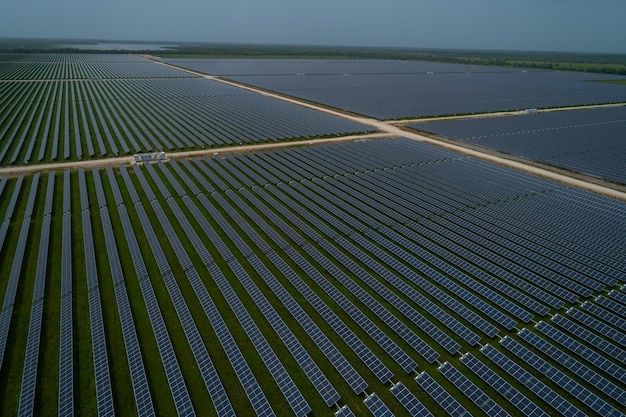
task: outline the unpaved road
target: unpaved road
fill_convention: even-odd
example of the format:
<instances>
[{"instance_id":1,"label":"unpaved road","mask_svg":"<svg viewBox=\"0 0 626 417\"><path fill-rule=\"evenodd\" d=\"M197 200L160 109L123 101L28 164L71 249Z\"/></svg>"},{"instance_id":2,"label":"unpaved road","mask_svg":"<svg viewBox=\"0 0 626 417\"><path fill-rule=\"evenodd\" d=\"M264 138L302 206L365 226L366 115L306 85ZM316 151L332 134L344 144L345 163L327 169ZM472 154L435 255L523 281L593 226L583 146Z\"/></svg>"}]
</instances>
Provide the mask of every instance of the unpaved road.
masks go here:
<instances>
[{"instance_id":1,"label":"unpaved road","mask_svg":"<svg viewBox=\"0 0 626 417\"><path fill-rule=\"evenodd\" d=\"M382 121L367 117L348 114L316 104L307 102L262 89L194 71L156 60L152 56L142 55L135 55L140 58L201 77L230 85L260 94L333 115L372 127L382 132L376 134L362 135L300 141L291 141L250 145L222 148L210 148L194 151L175 152L167 154L172 158L211 155L215 153L241 152L298 145L310 145L318 143L389 137L403 137L414 140L428 143L500 165L539 176L582 189L614 198L626 202L626 192L615 188L609 184L596 183L573 177L519 161L509 159L502 156L483 152L455 144L434 139L401 128L400 124L412 123L415 121ZM0 175L17 175L23 173L47 170L96 167L111 165L129 164L135 161L133 157L121 157L107 159L71 162L0 168ZM485 117L488 115L478 115L474 117Z\"/></svg>"}]
</instances>

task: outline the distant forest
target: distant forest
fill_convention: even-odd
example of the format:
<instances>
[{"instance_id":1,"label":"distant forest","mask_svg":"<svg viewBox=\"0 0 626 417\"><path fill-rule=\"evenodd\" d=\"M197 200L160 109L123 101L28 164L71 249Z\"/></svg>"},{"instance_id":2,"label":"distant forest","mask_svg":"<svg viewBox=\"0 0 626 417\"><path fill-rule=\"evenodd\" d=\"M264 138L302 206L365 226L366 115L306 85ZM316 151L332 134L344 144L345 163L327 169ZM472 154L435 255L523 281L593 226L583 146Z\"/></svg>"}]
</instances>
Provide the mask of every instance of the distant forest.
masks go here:
<instances>
[{"instance_id":1,"label":"distant forest","mask_svg":"<svg viewBox=\"0 0 626 417\"><path fill-rule=\"evenodd\" d=\"M286 58L323 59L384 59L407 60L525 68L570 71L579 71L608 74L626 75L626 54L554 52L437 49L407 48L357 47L239 44L185 43L176 43L177 47L152 51L144 49L135 51L125 50L84 50L57 46L62 43L93 45L100 42L108 44L129 42L135 44L141 43L136 41L118 41L34 40L0 39L0 53L38 52L125 53L147 53L166 58ZM152 46L160 42L149 42ZM175 42L161 42L170 45Z\"/></svg>"}]
</instances>

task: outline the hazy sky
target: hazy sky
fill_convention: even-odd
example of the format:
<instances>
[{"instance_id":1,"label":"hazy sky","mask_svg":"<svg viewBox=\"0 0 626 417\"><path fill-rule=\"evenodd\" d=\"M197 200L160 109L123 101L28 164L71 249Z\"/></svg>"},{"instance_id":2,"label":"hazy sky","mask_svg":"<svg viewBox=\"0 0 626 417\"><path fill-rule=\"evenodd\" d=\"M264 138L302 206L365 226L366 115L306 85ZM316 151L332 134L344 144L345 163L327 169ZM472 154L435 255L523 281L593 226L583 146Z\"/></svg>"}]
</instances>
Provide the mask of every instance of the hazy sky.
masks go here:
<instances>
[{"instance_id":1,"label":"hazy sky","mask_svg":"<svg viewBox=\"0 0 626 417\"><path fill-rule=\"evenodd\" d=\"M36 37L163 41L185 41L364 46L389 46L435 48L543 50L553 51L626 52L626 1L620 0L316 0L175 0L0 0L0 37Z\"/></svg>"}]
</instances>

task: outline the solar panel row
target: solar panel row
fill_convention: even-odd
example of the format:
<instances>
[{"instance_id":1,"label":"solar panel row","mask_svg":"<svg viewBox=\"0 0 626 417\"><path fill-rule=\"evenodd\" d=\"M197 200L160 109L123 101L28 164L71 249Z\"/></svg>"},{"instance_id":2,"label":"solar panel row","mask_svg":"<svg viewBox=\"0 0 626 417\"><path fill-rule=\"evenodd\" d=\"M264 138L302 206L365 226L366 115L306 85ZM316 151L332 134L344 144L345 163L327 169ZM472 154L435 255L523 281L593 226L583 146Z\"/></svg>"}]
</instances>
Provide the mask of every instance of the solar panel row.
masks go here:
<instances>
[{"instance_id":1,"label":"solar panel row","mask_svg":"<svg viewBox=\"0 0 626 417\"><path fill-rule=\"evenodd\" d=\"M4 244L10 223L11 222L16 203L19 196L22 184L23 184L24 176L20 175L16 183L4 216L2 224L0 226L0 251ZM4 177L2 183L2 189L4 189L7 181L7 177Z\"/></svg>"},{"instance_id":2,"label":"solar panel row","mask_svg":"<svg viewBox=\"0 0 626 417\"><path fill-rule=\"evenodd\" d=\"M420 386L424 389L429 396L435 400L448 415L457 417L468 417L472 415L469 412L431 376L427 373L423 371L414 378Z\"/></svg>"},{"instance_id":3,"label":"solar panel row","mask_svg":"<svg viewBox=\"0 0 626 417\"><path fill-rule=\"evenodd\" d=\"M171 339L167 329L152 284L131 223L125 205L119 205L118 209L124 225L124 230L148 313L174 402L178 414L193 416L195 413L187 387L183 378L181 369L173 348ZM175 283L167 260L162 250L146 212L141 202L133 204L159 269L171 297L173 292L172 283ZM135 186L131 183L125 183L129 189ZM138 174L141 182L145 182L145 178ZM174 298L174 305L179 308L181 303L176 303ZM183 301L182 305L186 305Z\"/></svg>"},{"instance_id":4,"label":"solar panel row","mask_svg":"<svg viewBox=\"0 0 626 417\"><path fill-rule=\"evenodd\" d=\"M577 360L559 349L544 339L527 329L524 329L518 333L521 338L529 343L539 351L553 359L557 363L564 366L584 381L595 389L598 389L622 404L626 404L626 392L605 378L581 363Z\"/></svg>"},{"instance_id":5,"label":"solar panel row","mask_svg":"<svg viewBox=\"0 0 626 417\"><path fill-rule=\"evenodd\" d=\"M623 304L626 304L626 293L621 291L613 290L612 289L609 293L609 295L611 298L620 302Z\"/></svg>"},{"instance_id":6,"label":"solar panel row","mask_svg":"<svg viewBox=\"0 0 626 417\"><path fill-rule=\"evenodd\" d=\"M82 214L83 242L87 284L93 358L98 416L111 416L115 415L107 350L100 294L91 220L85 174L85 170L79 169L79 186Z\"/></svg>"},{"instance_id":7,"label":"solar panel row","mask_svg":"<svg viewBox=\"0 0 626 417\"><path fill-rule=\"evenodd\" d=\"M306 242L301 248L311 255L316 262L343 285L356 295L369 309L375 313L401 337L415 349L421 351L428 346L411 330L380 304L340 270L323 254ZM376 335L375 338L383 341L383 346L391 356L395 360L402 366L405 371L410 372L416 367L416 363L390 339L368 318L351 302L338 292L337 288L331 285L327 285L324 291L332 293L331 297L362 326L367 326L371 335ZM295 216L293 211L287 210L283 207L281 213L293 223L297 229L308 233L310 238L318 243L334 257L340 254L333 247L322 239L320 235ZM275 196L280 199L282 195L272 187L266 187ZM284 198L280 201L287 202Z\"/></svg>"},{"instance_id":8,"label":"solar panel row","mask_svg":"<svg viewBox=\"0 0 626 417\"><path fill-rule=\"evenodd\" d=\"M220 324L215 325L221 318L215 306L211 306L210 296L179 237L179 233L171 222L170 212L174 214L184 231L186 241L192 242L210 275L222 281L221 291L231 294L226 297L232 306L238 303L233 297L248 297L242 293L234 294L233 280L229 282L227 276L238 279L259 309L303 368L309 363L302 345L289 343L294 337L282 321L286 311L298 320L301 308L294 300L295 306L290 306L289 293L278 279L291 283L290 289L299 291L307 301L359 356L383 381L390 372L370 350L360 351L365 346L333 312L329 305L337 304L347 313L353 308L361 309L364 304L376 310L376 303L368 304L369 298L358 288L372 290L370 294L374 300L391 301L388 314L398 311L409 317L416 317L404 305L410 306L413 298L423 313L439 319L432 321L438 326L447 320L437 312L444 312L470 328L478 329L480 323L490 316L473 305L468 305L465 310L450 301L451 288L471 292L472 297L480 293L460 279L462 275L448 274L442 263L436 263L438 256L425 245L417 245L418 231L428 222L436 224L447 215L441 201L437 203L442 210L430 214L434 220L421 219L415 202L406 205L405 210L395 212L401 220L413 218L402 225L393 220L393 212L379 222L372 217L385 208L393 208L382 201L366 200L360 197L373 188L367 184L387 185L386 199L405 197L409 202L408 186L393 186L393 178L403 184L418 171L410 171L416 167L409 164L386 170L380 169L380 177L389 174L387 181L378 183L378 176L373 172L366 177L359 173L349 173L340 180L326 174L333 168L332 163L321 163L312 171L297 162L292 162L291 172L301 172L302 181L272 185L266 182L264 175L257 177L254 172L263 171L260 164L236 158L227 158L223 160L200 161L194 166L188 163L159 164L158 172L151 166L143 168L134 167L135 180L131 180L126 168L119 168L129 192L124 191L124 196L130 196L139 215L143 230L165 283L192 350L197 358L204 355L196 342L204 346L201 335L194 339L194 322L186 308L186 303L174 278L174 271L179 269L185 272L211 323L219 335ZM553 321L562 331L557 334L538 324L537 329L543 333L549 333L549 342L526 329L520 333L519 338L543 351L550 359L546 360L538 356L527 356L528 350L521 343L504 341L503 345L523 347L518 353L560 381L566 381L565 389L581 394L581 401L586 401L591 410L597 408L602 412L608 411L611 415L619 415L618 410L606 408L608 401L623 402L623 390L611 380L624 376L622 366L613 366L621 357L621 349L608 340L620 345L619 332L622 304L609 293L568 312L572 320L559 315L554 316ZM89 178L82 170L78 175L78 188L82 213L83 241L88 280L90 309L93 313L92 325L99 326L96 302L92 295L100 291L98 277L94 272L95 259L94 252L102 246L92 236L90 212L96 205L89 201L92 193L96 196L107 248L107 256L114 284L124 286L122 268L116 258L115 238L108 213L108 206L99 171L94 170ZM62 250L64 259L61 270L64 277L68 269L69 285L62 282L62 306L66 306L68 299L70 311L69 326L71 332L71 262L71 202L69 196L69 171L67 171L64 185L63 204L63 236L69 236L67 243L63 241ZM569 403L555 392L546 391L542 385L534 385L535 381L524 379L523 384L533 391L542 402L574 414L580 411L576 408L569 408ZM476 399L482 398L479 407L497 399L484 398L467 384L467 376L456 370L449 370L449 364L441 368L461 387ZM599 217L609 217L613 209L612 205L573 193L558 190L574 203L580 197L581 205L593 205L598 202ZM356 393L363 392L363 381L353 368L342 368L341 361L335 361L334 365ZM211 371L206 371L199 359L198 364L212 398L223 398L228 405L228 396L219 397L220 378ZM113 171L110 167L107 171L111 192L119 211L126 210L123 197ZM249 399L259 413L273 414L259 387L252 384L251 392L258 389ZM32 184L27 204L19 203L20 210L32 215L35 205L29 203L41 198L37 185ZM598 248L605 248L606 252L595 251L589 256L596 260L600 256L610 258L612 252L617 252L620 243L610 246L603 239L597 242ZM470 206L471 195L460 193L457 203L451 202L445 206L450 213ZM205 195L194 181L200 178L213 190L214 178L222 183L224 190ZM559 378L566 373L556 374L546 365L554 364L553 360L564 362L570 376L568 380ZM283 156L274 155L265 162L268 171L271 166L277 173L281 172ZM352 307L343 301L340 295L343 288L347 288L359 299ZM141 233L136 225L131 224L127 213L126 218L121 214L123 228L138 237ZM328 339L322 335L314 339L326 356L331 355L334 348L325 346ZM97 345L102 343L93 336L94 354L94 366L103 362L101 349ZM446 162L437 163L438 174L456 170L442 165L466 162L447 158ZM359 151L351 154L355 168L366 161L366 152ZM70 397L59 402L59 414L72 413L72 408L65 408L72 400L70 388ZM489 204L500 205L516 205L516 199L505 196L503 202L480 202L483 207ZM204 230L213 244L208 250L196 231ZM183 201L194 218L194 226L178 205L179 200ZM265 285L261 285L261 278L277 296L278 304L274 303L274 298L266 299L263 294L269 294ZM332 390L323 389L323 381L317 386L322 397L333 398ZM166 239L174 250L175 258L164 252L165 247L160 246ZM332 303L328 305L317 296L315 292L331 294ZM123 313L118 304L123 333L128 323L124 324L123 316L130 317L132 326L132 313ZM306 156L306 152L315 152L314 148L306 148L292 153L293 157ZM522 399L516 396L520 409L534 409ZM49 180L46 200L54 199L53 188ZM220 261L216 263L211 252L218 254L228 260L225 264ZM308 375L312 382L320 369L309 368ZM44 217L50 217L51 203L43 205ZM394 325L387 323L378 328L383 335ZM220 335L220 341L227 352L228 336ZM347 205L351 206L344 219L337 215ZM130 251L143 258L140 249L129 244ZM518 369L508 368L507 372L526 378L527 374L517 373ZM508 392L504 388L496 389L494 382L493 388L507 399ZM294 393L291 401L294 409L300 405L297 401L298 394ZM234 367L238 366L236 355L227 354ZM226 409L222 410L216 405L219 415L233 415ZM474 312L475 318L463 317L463 311ZM600 231L604 227L596 217L593 221ZM64 384L65 394L72 383L71 377ZM100 410L105 413L113 410L97 403ZM520 198L536 199L534 191ZM253 376L249 368L247 376L244 365L241 372L244 377ZM419 292L428 292L429 297L421 301ZM146 189L137 192L133 183L138 183ZM264 187L255 186L256 178L265 183ZM61 355L67 355L61 336ZM150 215L155 214L160 226L156 226ZM391 317L385 312L378 310L379 317ZM364 236L379 236L379 240L368 240ZM462 359L463 363L474 372L480 366L471 367ZM144 175L147 170L153 180L148 182ZM6 182L0 182L0 196L3 192ZM27 390L23 389L25 409L27 401ZM326 176L309 180L310 174ZM482 298L487 306L492 305L491 299ZM151 207L142 207L146 200L151 201ZM163 200L168 203L169 211L164 211ZM485 373L478 376L482 379L493 376ZM196 206L196 199L204 206L202 210ZM374 335L373 340L384 346L385 340L376 340ZM107 398L104 392L96 391L101 398ZM571 267L584 270L581 263ZM33 298L41 287L36 284ZM362 321L361 326L368 331L367 323ZM331 276L339 278L340 283L327 277ZM354 313L353 320L358 323L358 314ZM244 174L243 165L249 170L250 174ZM403 279L410 275L418 275L413 279ZM556 348L553 340L565 348ZM485 287L497 294L495 287ZM448 280L460 288L444 283ZM595 352L587 346L596 347L600 349ZM613 332L608 336L611 329L618 329L618 333ZM299 247L292 246L292 242L299 242ZM395 329L400 335L403 330L399 327ZM260 400L255 396L259 391L262 396ZM222 319L222 329L228 330ZM11 228L12 237L18 233ZM421 238L431 244L434 240ZM239 298L240 308L246 308L243 304ZM102 375L97 375L96 379L102 381ZM5 199L3 207L10 206ZM410 330L412 323L405 321ZM157 229L165 232L161 237ZM238 345L233 341L229 348ZM39 257L38 262L43 262L44 257ZM12 217L5 212L5 219ZM297 213L309 213L304 217ZM393 353L393 345L387 351ZM445 253L442 244L440 253ZM390 248L399 248L397 253ZM410 338L410 334L405 332L405 337ZM493 232L504 238L502 233ZM274 270L280 271L280 275L275 274ZM593 382L594 387L585 385ZM21 377L27 378L26 371ZM409 396L406 401L413 403ZM263 408L263 400L268 408ZM255 242L251 246L246 242ZM497 280L494 273L491 278ZM231 286L230 292L225 286ZM245 387L249 380L241 385ZM216 395L210 392L215 389ZM565 353L565 349L573 354ZM411 206L411 212L406 211Z\"/></svg>"},{"instance_id":9,"label":"solar panel row","mask_svg":"<svg viewBox=\"0 0 626 417\"><path fill-rule=\"evenodd\" d=\"M625 363L626 357L626 352L621 349L564 317L560 315L557 315L552 318L552 323L556 323L563 329L569 333L578 337L587 342L593 349L576 340L572 337L552 326L544 322L537 323L537 329L588 362L625 384L626 384L626 370L612 361L604 357L600 352L605 352L613 359Z\"/></svg>"},{"instance_id":10,"label":"solar panel row","mask_svg":"<svg viewBox=\"0 0 626 417\"><path fill-rule=\"evenodd\" d=\"M549 415L505 379L496 373L496 372L470 353L465 353L461 358L461 362L482 380L490 386L511 404L528 417L548 417Z\"/></svg>"},{"instance_id":11,"label":"solar panel row","mask_svg":"<svg viewBox=\"0 0 626 417\"><path fill-rule=\"evenodd\" d=\"M133 392L138 415L143 416L153 415L155 411L153 405L139 342L126 288L124 276L106 200L100 176L98 169L93 169L93 175L100 212L102 226L104 233L106 247L120 321L123 338L126 351L128 366L133 387ZM112 170L107 170L109 181L114 192L120 192Z\"/></svg>"},{"instance_id":12,"label":"solar panel row","mask_svg":"<svg viewBox=\"0 0 626 417\"><path fill-rule=\"evenodd\" d=\"M389 389L392 393L401 404L412 417L432 417L432 414L417 398L402 382L397 382Z\"/></svg>"},{"instance_id":13,"label":"solar panel row","mask_svg":"<svg viewBox=\"0 0 626 417\"><path fill-rule=\"evenodd\" d=\"M12 320L14 305L27 244L28 235L31 224L31 216L27 215L23 219L10 271L8 277L6 290L0 314L0 369L3 365L10 325ZM4 223L8 224L11 220L12 213L15 206L22 182L24 176L21 176L11 198L5 217ZM33 179L27 205L32 208L36 194L39 178L38 172ZM6 236L1 236L3 241Z\"/></svg>"},{"instance_id":14,"label":"solar panel row","mask_svg":"<svg viewBox=\"0 0 626 417\"><path fill-rule=\"evenodd\" d=\"M586 313L575 307L572 307L567 310L567 315L573 318L579 322L604 336L623 346L626 346L626 334Z\"/></svg>"},{"instance_id":15,"label":"solar panel row","mask_svg":"<svg viewBox=\"0 0 626 417\"><path fill-rule=\"evenodd\" d=\"M218 415L234 415L234 411L200 334L178 287L170 270L163 274L165 282L184 329L185 334L201 373ZM197 273L182 244L175 233L169 220L158 202L154 200L151 204L177 256L179 262L190 279L197 277ZM171 200L167 200L178 218L182 215L180 208ZM158 256L164 256L163 252L157 249Z\"/></svg>"},{"instance_id":16,"label":"solar panel row","mask_svg":"<svg viewBox=\"0 0 626 417\"><path fill-rule=\"evenodd\" d=\"M72 233L71 200L71 181L70 170L65 170L63 180L63 209L61 255L61 266L60 321L59 332L60 336L59 371L58 413L59 417L72 416L74 412L73 385L73 366L74 356L72 314Z\"/></svg>"},{"instance_id":17,"label":"solar panel row","mask_svg":"<svg viewBox=\"0 0 626 417\"><path fill-rule=\"evenodd\" d=\"M93 57L88 54L46 54L44 59L38 54L26 54L15 59L8 57L3 57L0 72L0 80L53 80L70 79L74 80L99 79L158 78L173 78L192 77L190 74L164 66L151 64L141 59L129 55L103 54L99 57Z\"/></svg>"},{"instance_id":18,"label":"solar panel row","mask_svg":"<svg viewBox=\"0 0 626 417\"><path fill-rule=\"evenodd\" d=\"M37 260L37 268L35 274L35 282L26 347L18 411L19 416L34 415L35 392L37 379L37 369L39 361L39 354L41 335L43 307L47 268L48 251L49 247L53 194L55 173L51 172L48 177L48 183L45 204L44 214Z\"/></svg>"},{"instance_id":19,"label":"solar panel row","mask_svg":"<svg viewBox=\"0 0 626 417\"><path fill-rule=\"evenodd\" d=\"M215 305L201 278L195 268L189 268L185 271L198 299L199 299L207 317L215 330L217 336L256 414L262 416L270 416L274 413L243 355ZM174 210L174 214L185 231L196 251L200 256L205 267L211 267L215 262L207 249L187 219L180 210ZM216 408L226 415L230 412L226 404L227 398L216 395L216 405L217 399L221 399L222 405ZM193 212L192 208L198 209L189 198L182 198L187 207ZM215 390L220 389L216 385ZM207 219L202 218L205 223Z\"/></svg>"},{"instance_id":20,"label":"solar panel row","mask_svg":"<svg viewBox=\"0 0 626 417\"><path fill-rule=\"evenodd\" d=\"M343 217L345 218L345 214Z\"/></svg>"},{"instance_id":21,"label":"solar panel row","mask_svg":"<svg viewBox=\"0 0 626 417\"><path fill-rule=\"evenodd\" d=\"M400 280L368 255L331 230L329 238L333 239L343 247L352 255L372 269L379 275L410 298L424 309L436 317L453 331L473 344L479 339L477 335L470 331L412 288ZM351 212L345 213L334 207L326 205L311 192L301 185L304 184L313 189L314 185L304 181L302 184L294 183L293 187L298 189L304 195L319 204L323 208L319 209L313 205L307 205L316 214L342 231L342 235L351 235L355 233L350 229L343 227L339 220L347 221ZM340 260L343 264L347 263L349 269L359 277L367 276L366 272L348 260ZM448 340L446 349L458 349L458 343ZM286 187L285 191L295 200L300 201L302 197L291 192ZM444 296L441 292L437 293L437 288L430 286L435 295ZM436 340L441 343L446 337L441 335ZM315 221L315 226L319 228L324 226L319 222ZM460 307L458 303L452 305ZM449 297L447 301L453 301Z\"/></svg>"},{"instance_id":22,"label":"solar panel row","mask_svg":"<svg viewBox=\"0 0 626 417\"><path fill-rule=\"evenodd\" d=\"M237 277L243 281L246 288L285 343L315 386L322 397L329 406L337 402L339 395L300 344L294 337L255 285L247 276L242 275ZM289 295L263 263L252 253L247 259L259 274L270 286L297 319L300 324L306 323L309 329L308 333L314 337L323 346L327 346L331 343L321 333L311 320ZM336 362L339 369L348 371L348 381L355 392L360 393L367 385L364 381L345 360L333 346L333 354L328 356L331 361ZM240 227L245 227L246 223L232 208L226 201L218 195L214 195L223 210L231 215ZM261 247L266 246L269 252L269 247L253 229L248 226L245 234ZM179 170L179 174L191 188L193 184L186 175ZM164 170L170 182L175 181L170 172ZM238 240L240 246L247 245L244 241ZM229 235L235 233L229 227ZM176 167L175 163L170 164ZM335 355L339 361L335 360ZM245 206L249 211L249 207Z\"/></svg>"},{"instance_id":23,"label":"solar panel row","mask_svg":"<svg viewBox=\"0 0 626 417\"><path fill-rule=\"evenodd\" d=\"M496 365L518 381L553 408L558 412L566 416L584 416L585 414L549 387L508 357L491 345L485 345L480 351Z\"/></svg>"},{"instance_id":24,"label":"solar panel row","mask_svg":"<svg viewBox=\"0 0 626 417\"><path fill-rule=\"evenodd\" d=\"M507 336L501 340L501 345L503 346L523 361L536 369L552 381L555 385L565 390L600 415L611 415L616 410L612 406L584 387L564 373L556 368L521 344ZM537 341L542 350L546 348L543 344L547 344L546 340L541 339Z\"/></svg>"},{"instance_id":25,"label":"solar panel row","mask_svg":"<svg viewBox=\"0 0 626 417\"><path fill-rule=\"evenodd\" d=\"M376 393L372 393L365 398L363 402L374 416L375 417L392 417L395 415L391 411L378 396Z\"/></svg>"},{"instance_id":26,"label":"solar panel row","mask_svg":"<svg viewBox=\"0 0 626 417\"><path fill-rule=\"evenodd\" d=\"M391 357L399 363L408 372L416 366L415 362L393 342L351 302L331 284L316 270L310 271L311 267L307 264L303 264L299 267L305 267L308 274L342 309L352 317L354 321L376 339L383 349L387 350ZM309 254L323 267L334 268L329 260L321 253L306 243L304 239L289 226L285 228L289 237L293 237L299 244L304 245L302 249ZM272 207L277 209L284 216L290 220L298 222L294 225L300 230L308 227L303 223L299 222L292 212L279 204L261 189L255 186L254 190L258 195ZM296 251L291 251L287 247L286 252L289 254ZM302 263L300 259L293 259L298 262Z\"/></svg>"},{"instance_id":27,"label":"solar panel row","mask_svg":"<svg viewBox=\"0 0 626 417\"><path fill-rule=\"evenodd\" d=\"M283 72L273 75L233 75L226 78L289 95L381 119L389 119L474 113L535 108L561 107L571 105L624 102L624 93L601 83L586 82L590 75L545 71L541 72L511 71L492 73L471 72L454 70L450 73L434 74L393 74L385 73L349 75L353 70L331 75L306 74L308 70L297 71L304 76L287 75ZM358 72L367 71L367 65L353 71Z\"/></svg>"},{"instance_id":28,"label":"solar panel row","mask_svg":"<svg viewBox=\"0 0 626 417\"><path fill-rule=\"evenodd\" d=\"M488 415L491 416L509 416L509 414L496 402L486 394L469 379L448 362L445 363L438 367L439 372L443 375L457 388L465 394L467 398L468 398Z\"/></svg>"},{"instance_id":29,"label":"solar panel row","mask_svg":"<svg viewBox=\"0 0 626 417\"><path fill-rule=\"evenodd\" d=\"M612 312L612 314L617 315L622 317L626 317L626 305L621 304L613 300L603 296L598 296L595 300L597 304Z\"/></svg>"},{"instance_id":30,"label":"solar panel row","mask_svg":"<svg viewBox=\"0 0 626 417\"><path fill-rule=\"evenodd\" d=\"M609 324L617 329L626 329L626 318L620 317L620 313L616 314L602 307L597 304L586 301L581 306L584 310L603 320L605 322Z\"/></svg>"},{"instance_id":31,"label":"solar panel row","mask_svg":"<svg viewBox=\"0 0 626 417\"><path fill-rule=\"evenodd\" d=\"M297 415L305 415L311 410L304 398L286 371L271 347L253 320L238 296L236 294L222 273L218 275L213 274L213 278L223 294L226 298L238 319L256 348L292 408ZM246 283L251 283L249 276L236 259L233 259L227 263L236 277L240 278L245 277ZM234 232L226 226L226 222L217 211L213 210L212 214L231 238L235 237ZM217 267L213 265L210 267L217 272ZM240 241L238 247L243 247ZM252 291L250 286L247 291Z\"/></svg>"},{"instance_id":32,"label":"solar panel row","mask_svg":"<svg viewBox=\"0 0 626 417\"><path fill-rule=\"evenodd\" d=\"M89 79L79 82L61 80L48 82L28 81L9 84L7 94L0 96L0 104L7 107L7 113L0 119L1 137L6 138L0 151L0 160L11 164L22 160L26 163L33 159L35 147L39 147L38 160L57 158L59 146L63 147L63 158L101 157L116 156L121 150L124 154L161 149L171 150L254 143L299 138L306 138L372 131L370 127L250 92L242 93L241 89L211 80L196 78L152 78L148 79L120 79L104 82ZM146 67L162 67L157 64ZM97 107L98 102L106 104Z\"/></svg>"},{"instance_id":33,"label":"solar panel row","mask_svg":"<svg viewBox=\"0 0 626 417\"><path fill-rule=\"evenodd\" d=\"M345 197L344 196L344 198L345 198Z\"/></svg>"}]
</instances>

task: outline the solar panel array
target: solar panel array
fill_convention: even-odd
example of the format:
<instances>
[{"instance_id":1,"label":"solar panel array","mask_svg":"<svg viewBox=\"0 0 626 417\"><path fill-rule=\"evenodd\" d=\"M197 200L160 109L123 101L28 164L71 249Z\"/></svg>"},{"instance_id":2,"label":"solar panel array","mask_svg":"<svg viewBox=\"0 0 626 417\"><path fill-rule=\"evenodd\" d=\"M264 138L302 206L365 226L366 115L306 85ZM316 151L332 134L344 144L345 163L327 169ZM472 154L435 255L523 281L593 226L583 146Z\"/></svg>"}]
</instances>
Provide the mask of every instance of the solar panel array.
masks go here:
<instances>
[{"instance_id":1,"label":"solar panel array","mask_svg":"<svg viewBox=\"0 0 626 417\"><path fill-rule=\"evenodd\" d=\"M255 59L235 58L231 59L221 58L161 58L160 60L182 67L208 74L223 76L246 75L324 75L365 74L454 73L497 72L519 72L520 69L489 66L458 64L452 64L418 61L390 60L371 60L361 59L357 60L333 59L328 60L318 59Z\"/></svg>"},{"instance_id":2,"label":"solar panel array","mask_svg":"<svg viewBox=\"0 0 626 417\"><path fill-rule=\"evenodd\" d=\"M115 54L38 54L0 55L0 80L52 80L69 79L74 80L97 79L161 78L177 78L194 77L193 75L164 66L153 64L149 62L129 55Z\"/></svg>"},{"instance_id":3,"label":"solar panel array","mask_svg":"<svg viewBox=\"0 0 626 417\"><path fill-rule=\"evenodd\" d=\"M4 233L0 257L25 266L14 281L1 281L0 296L24 304L31 320L10 320L1 374L19 382L0 393L1 412L37 413L43 398L53 393L61 416L85 410L101 414L204 413L204 403L216 415L350 414L370 411L375 415L428 415L482 413L497 415L605 414L618 417L625 404L626 361L623 300L626 209L624 204L406 139L389 139L241 154L146 165L63 173L63 182L53 176L0 179L0 211ZM41 359L47 344L34 342L38 332L54 342L59 360ZM36 310L49 302L56 319L36 321L50 313ZM88 371L74 369L72 358L86 361ZM47 380L51 368L60 375L57 383ZM87 289L86 298L75 297L76 287ZM49 263L42 262L48 241ZM31 242L21 251L19 241Z\"/></svg>"},{"instance_id":4,"label":"solar panel array","mask_svg":"<svg viewBox=\"0 0 626 417\"><path fill-rule=\"evenodd\" d=\"M624 128L626 124L626 106L539 113L533 115L498 117L424 123L409 125L414 128L470 144L492 149L535 161L614 182L626 183L626 176L620 156L625 152Z\"/></svg>"},{"instance_id":5,"label":"solar panel array","mask_svg":"<svg viewBox=\"0 0 626 417\"><path fill-rule=\"evenodd\" d=\"M211 80L188 76L186 72L176 70L135 58L120 63L95 60L85 62L81 59L62 61L59 66L86 74L78 82L70 75L57 71L43 75L46 81L9 81L0 83L0 105L4 110L0 116L0 164L15 164L64 159L98 158L158 150L175 151L185 149L226 146L294 139L334 136L350 133L374 131L370 127ZM131 74L108 73L110 65L130 69ZM47 64L35 62L27 64L45 72ZM12 80L3 76L0 61L0 79ZM37 77L27 72L23 77ZM84 69L84 64L95 70Z\"/></svg>"},{"instance_id":6,"label":"solar panel array","mask_svg":"<svg viewBox=\"0 0 626 417\"><path fill-rule=\"evenodd\" d=\"M216 66L195 60L189 62L173 61L179 65L212 73L235 73L224 77L246 84L380 119L395 119L502 111L606 103L624 102L626 97L626 87L590 81L625 79L621 76L551 71L504 70L494 68L484 72L483 67L463 66L452 64L435 64L431 70L421 70L416 62L416 68L405 71L391 65L357 60L350 62L343 61L334 69L328 65L329 73L323 73L318 62L287 63L274 69L261 69L253 62Z\"/></svg>"}]
</instances>

